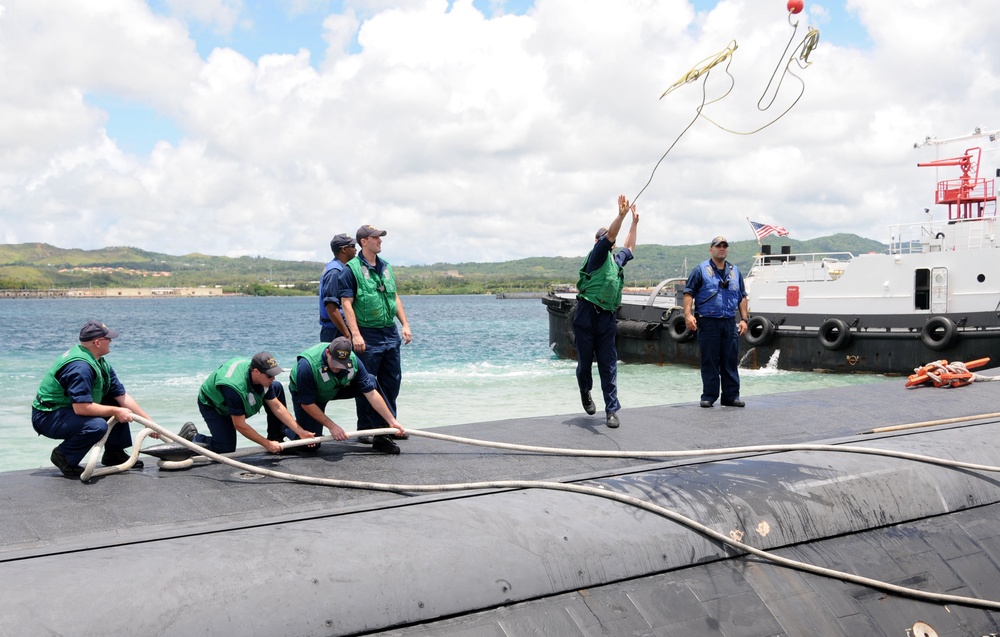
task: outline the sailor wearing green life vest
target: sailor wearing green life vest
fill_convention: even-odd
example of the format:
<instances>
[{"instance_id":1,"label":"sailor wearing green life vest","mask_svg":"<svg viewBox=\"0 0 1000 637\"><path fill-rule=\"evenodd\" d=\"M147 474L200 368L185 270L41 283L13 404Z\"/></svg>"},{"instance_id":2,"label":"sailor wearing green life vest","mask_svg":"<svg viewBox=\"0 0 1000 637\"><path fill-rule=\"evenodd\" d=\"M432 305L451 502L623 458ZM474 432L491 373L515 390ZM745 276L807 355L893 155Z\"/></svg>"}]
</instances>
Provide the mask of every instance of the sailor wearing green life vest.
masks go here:
<instances>
[{"instance_id":1,"label":"sailor wearing green life vest","mask_svg":"<svg viewBox=\"0 0 1000 637\"><path fill-rule=\"evenodd\" d=\"M50 461L68 478L78 478L84 470L78 465L91 447L103 438L108 428L107 420L112 417L121 424L113 428L105 443L102 465L120 465L131 457L123 449L133 446L128 424L133 420L133 413L149 420L148 415L127 392L105 357L110 352L112 340L120 334L98 321L88 321L80 331L79 343L60 356L44 376L32 406L32 425L36 432L47 437L64 441L52 451ZM132 468L141 469L144 463L137 460Z\"/></svg>"},{"instance_id":2,"label":"sailor wearing green life vest","mask_svg":"<svg viewBox=\"0 0 1000 637\"><path fill-rule=\"evenodd\" d=\"M325 414L325 409L329 401L337 399L348 399L363 396L386 422L401 433L406 433L376 389L376 381L353 352L351 341L344 337L338 337L329 343L318 343L299 354L296 366L290 373L290 387L295 418L301 427L320 437L325 426L336 440L346 440L347 436L343 429ZM312 445L299 450L315 451L319 445ZM293 440L297 437L290 429L284 433ZM398 445L395 452L389 449L388 453L398 453ZM378 450L381 444L377 443L373 446Z\"/></svg>"},{"instance_id":3,"label":"sailor wearing green life vest","mask_svg":"<svg viewBox=\"0 0 1000 637\"><path fill-rule=\"evenodd\" d=\"M617 413L621 407L617 397L617 352L615 339L617 331L617 311L621 303L625 264L633 258L639 215L623 194L618 200L618 213L610 225L597 231L594 246L579 270L577 303L572 325L574 333L578 360L576 373L583 406L587 414L596 414L596 407L591 396L592 384L592 365L596 357L605 407L606 425L613 429L621 425ZM632 217L631 225L622 250L615 256L612 251L624 218L631 211Z\"/></svg>"},{"instance_id":4,"label":"sailor wearing green life vest","mask_svg":"<svg viewBox=\"0 0 1000 637\"><path fill-rule=\"evenodd\" d=\"M382 238L387 233L370 225L362 225L355 236L361 252L346 264L339 281L341 304L355 353L370 374L375 376L380 391L393 415L397 414L396 401L401 387L401 342L410 344L412 337L402 302L396 290L396 283L391 265L378 256L382 248ZM383 428L390 426L363 396L355 398L358 415L358 430ZM374 442L377 450L387 453L398 453L395 443L387 436L379 436ZM397 319L401 325L398 331L396 326Z\"/></svg>"},{"instance_id":5,"label":"sailor wearing green life vest","mask_svg":"<svg viewBox=\"0 0 1000 637\"><path fill-rule=\"evenodd\" d=\"M198 407L212 435L199 434L193 426L182 428L181 435L194 442L205 445L217 453L230 453L236 449L237 433L262 446L271 453L279 453L282 449L279 442L267 439L247 423L248 418L258 413L266 402L272 412L284 426L302 438L312 438L314 434L301 428L275 394L280 385L274 378L283 371L268 352L260 352L251 359L235 358L225 363L217 369L203 382L198 395Z\"/></svg>"}]
</instances>

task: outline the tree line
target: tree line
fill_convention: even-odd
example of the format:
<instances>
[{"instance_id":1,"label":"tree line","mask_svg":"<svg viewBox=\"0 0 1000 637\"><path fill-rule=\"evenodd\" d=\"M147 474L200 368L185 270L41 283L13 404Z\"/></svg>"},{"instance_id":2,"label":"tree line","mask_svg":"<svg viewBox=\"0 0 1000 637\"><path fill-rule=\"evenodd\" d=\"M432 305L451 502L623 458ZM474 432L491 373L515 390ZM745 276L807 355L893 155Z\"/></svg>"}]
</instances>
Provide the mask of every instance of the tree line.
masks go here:
<instances>
[{"instance_id":1,"label":"tree line","mask_svg":"<svg viewBox=\"0 0 1000 637\"><path fill-rule=\"evenodd\" d=\"M289 261L247 256L233 258L195 254L173 256L120 246L93 250L61 249L50 244L0 244L0 289L15 290L126 287L135 288L221 286L224 292L263 296L317 294L323 262ZM400 294L486 294L545 291L556 285L575 283L585 255L574 257L533 257L502 262L439 263L428 265L402 266L394 264ZM627 285L640 287L654 285L665 278L686 277L689 270L709 256L706 245L671 246L642 244L636 247L636 257L626 269ZM851 234L839 234L806 241L796 241L784 238L772 242L772 253L779 254L783 245L798 253L839 251L857 254L887 251L886 245ZM746 272L760 249L755 240L731 242L730 260Z\"/></svg>"}]
</instances>

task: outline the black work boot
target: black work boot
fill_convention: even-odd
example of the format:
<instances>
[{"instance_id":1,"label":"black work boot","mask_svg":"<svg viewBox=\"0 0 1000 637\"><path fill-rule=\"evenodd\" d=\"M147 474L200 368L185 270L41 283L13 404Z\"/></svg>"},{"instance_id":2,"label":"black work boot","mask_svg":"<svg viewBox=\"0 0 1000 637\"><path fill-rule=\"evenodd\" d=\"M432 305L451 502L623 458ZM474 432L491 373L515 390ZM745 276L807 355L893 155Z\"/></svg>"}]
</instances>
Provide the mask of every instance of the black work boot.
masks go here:
<instances>
[{"instance_id":1,"label":"black work boot","mask_svg":"<svg viewBox=\"0 0 1000 637\"><path fill-rule=\"evenodd\" d=\"M61 471L64 477L75 479L80 477L83 473L84 469L78 465L74 465L70 464L62 452L57 448L52 451L50 458L51 462Z\"/></svg>"},{"instance_id":2,"label":"black work boot","mask_svg":"<svg viewBox=\"0 0 1000 637\"><path fill-rule=\"evenodd\" d=\"M400 453L400 449L390 437L386 435L380 435L374 437L372 449L376 451L387 454L396 455Z\"/></svg>"}]
</instances>

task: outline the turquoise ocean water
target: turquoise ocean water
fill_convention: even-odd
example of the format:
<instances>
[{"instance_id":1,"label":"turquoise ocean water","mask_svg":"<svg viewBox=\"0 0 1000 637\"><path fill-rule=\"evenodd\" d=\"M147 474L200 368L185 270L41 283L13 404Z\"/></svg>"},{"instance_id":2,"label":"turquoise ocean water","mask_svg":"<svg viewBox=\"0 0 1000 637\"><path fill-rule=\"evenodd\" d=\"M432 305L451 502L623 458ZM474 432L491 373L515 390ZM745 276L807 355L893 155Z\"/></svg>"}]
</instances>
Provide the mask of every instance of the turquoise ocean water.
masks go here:
<instances>
[{"instance_id":1,"label":"turquoise ocean water","mask_svg":"<svg viewBox=\"0 0 1000 637\"><path fill-rule=\"evenodd\" d=\"M30 426L30 405L42 376L58 355L76 342L79 330L87 320L96 319L121 332L108 358L129 392L158 423L176 431L188 419L202 425L195 401L202 380L223 361L268 349L287 371L300 351L318 342L317 301L311 297L228 297L207 299L0 299L0 470L27 469L49 466L49 453L58 442L37 436ZM582 413L574 374L575 362L556 359L549 349L546 310L539 299L498 300L489 296L415 296L403 298L415 340L403 348L403 384L398 403L398 418L405 427L430 428L443 425L545 415ZM701 392L698 369L682 366L619 365L619 397L624 408L697 401ZM837 375L760 370L741 372L743 396L886 381L885 377L865 375ZM353 401L333 402L327 413L347 430L355 430ZM249 421L263 431L263 415ZM287 382L287 372L278 378Z\"/></svg>"}]
</instances>

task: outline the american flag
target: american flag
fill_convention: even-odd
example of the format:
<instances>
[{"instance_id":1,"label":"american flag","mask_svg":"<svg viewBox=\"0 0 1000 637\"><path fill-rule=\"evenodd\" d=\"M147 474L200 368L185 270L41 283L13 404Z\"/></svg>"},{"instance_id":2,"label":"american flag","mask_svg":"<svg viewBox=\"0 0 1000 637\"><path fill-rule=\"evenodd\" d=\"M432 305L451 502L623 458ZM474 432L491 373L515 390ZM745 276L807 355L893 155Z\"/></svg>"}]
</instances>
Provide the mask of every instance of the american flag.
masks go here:
<instances>
[{"instance_id":1,"label":"american flag","mask_svg":"<svg viewBox=\"0 0 1000 637\"><path fill-rule=\"evenodd\" d=\"M779 236L788 236L789 232L784 227L780 226L759 223L754 221L749 221L758 240L759 240L771 234L776 234Z\"/></svg>"}]
</instances>

